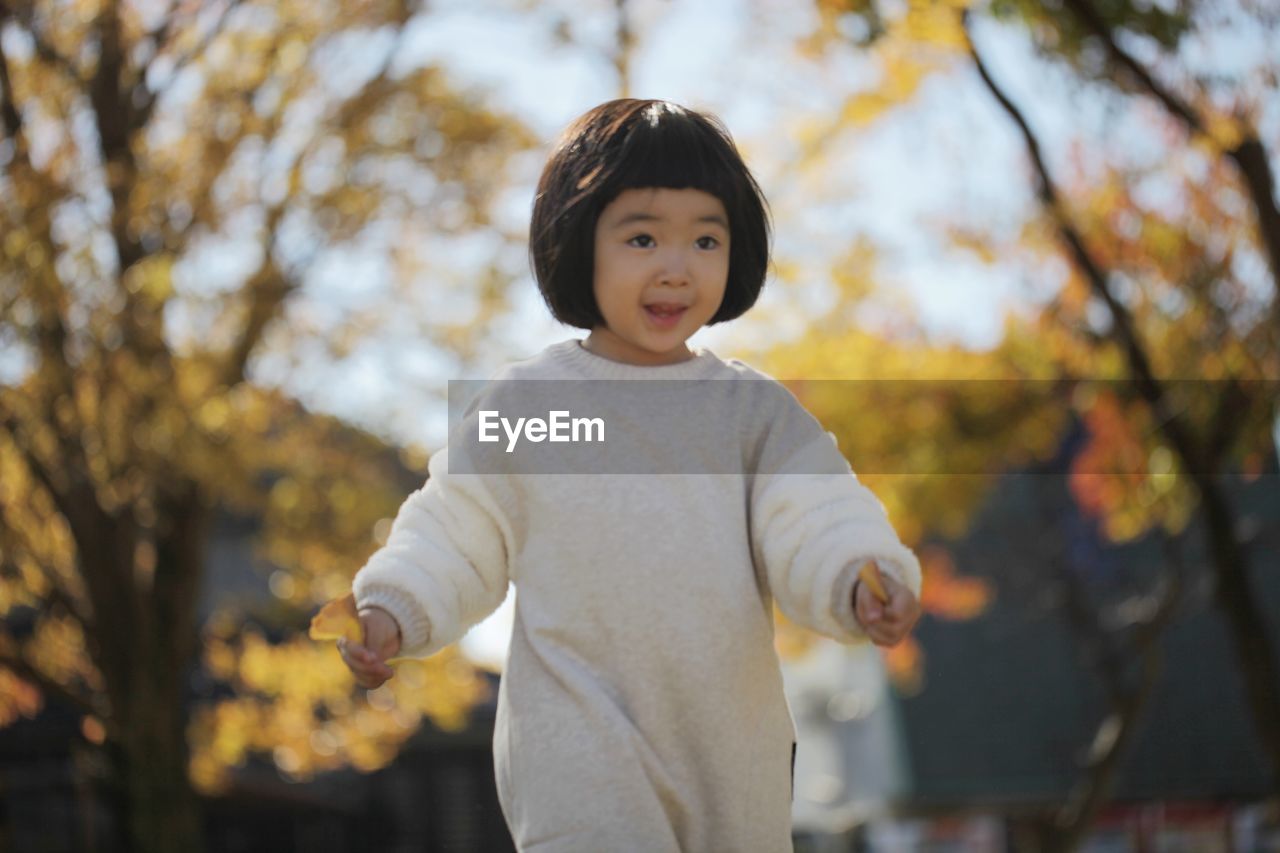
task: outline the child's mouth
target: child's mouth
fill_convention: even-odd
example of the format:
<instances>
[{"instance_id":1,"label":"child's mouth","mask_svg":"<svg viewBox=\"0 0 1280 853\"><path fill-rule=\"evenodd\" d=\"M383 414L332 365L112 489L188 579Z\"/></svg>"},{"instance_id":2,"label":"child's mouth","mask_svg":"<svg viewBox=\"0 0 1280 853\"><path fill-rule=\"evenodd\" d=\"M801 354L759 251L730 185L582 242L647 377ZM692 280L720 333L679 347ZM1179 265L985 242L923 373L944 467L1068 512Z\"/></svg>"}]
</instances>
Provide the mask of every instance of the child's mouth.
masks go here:
<instances>
[{"instance_id":1,"label":"child's mouth","mask_svg":"<svg viewBox=\"0 0 1280 853\"><path fill-rule=\"evenodd\" d=\"M645 305L645 311L651 323L662 329L669 329L676 325L687 309L685 306L667 305Z\"/></svg>"}]
</instances>

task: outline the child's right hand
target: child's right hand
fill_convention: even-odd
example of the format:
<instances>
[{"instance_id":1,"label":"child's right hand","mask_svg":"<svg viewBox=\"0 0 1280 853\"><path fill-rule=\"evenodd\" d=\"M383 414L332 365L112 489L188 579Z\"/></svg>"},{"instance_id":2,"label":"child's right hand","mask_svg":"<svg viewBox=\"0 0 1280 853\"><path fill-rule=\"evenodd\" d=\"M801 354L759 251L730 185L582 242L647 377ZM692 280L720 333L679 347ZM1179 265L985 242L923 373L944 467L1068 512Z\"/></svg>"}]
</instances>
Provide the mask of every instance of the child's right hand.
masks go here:
<instances>
[{"instance_id":1,"label":"child's right hand","mask_svg":"<svg viewBox=\"0 0 1280 853\"><path fill-rule=\"evenodd\" d=\"M877 572L879 581L885 593L885 598L881 599L872 589L870 584L861 579L855 584L853 605L858 620L867 635L875 644L886 647L895 646L905 638L921 615L920 603L910 589L891 576Z\"/></svg>"},{"instance_id":2,"label":"child's right hand","mask_svg":"<svg viewBox=\"0 0 1280 853\"><path fill-rule=\"evenodd\" d=\"M386 611L377 607L368 607L360 610L358 614L364 640L364 644L347 641L344 637L338 641L338 649L343 661L352 671L358 684L362 687L372 689L379 687L394 675L392 668L385 662L399 652L401 644L401 632L396 620Z\"/></svg>"}]
</instances>

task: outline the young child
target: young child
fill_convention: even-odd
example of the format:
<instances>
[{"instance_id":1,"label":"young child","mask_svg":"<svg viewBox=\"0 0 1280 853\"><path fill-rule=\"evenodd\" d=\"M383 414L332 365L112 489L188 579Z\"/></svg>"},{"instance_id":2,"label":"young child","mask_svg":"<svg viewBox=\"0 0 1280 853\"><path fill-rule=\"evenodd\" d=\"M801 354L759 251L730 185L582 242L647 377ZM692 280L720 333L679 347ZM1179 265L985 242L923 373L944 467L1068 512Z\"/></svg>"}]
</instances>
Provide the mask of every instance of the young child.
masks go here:
<instances>
[{"instance_id":1,"label":"young child","mask_svg":"<svg viewBox=\"0 0 1280 853\"><path fill-rule=\"evenodd\" d=\"M625 99L596 106L567 129L542 173L531 221L531 256L542 295L558 320L591 331L585 340L564 341L502 372L507 381L661 379L700 385L695 404L680 407L680 428L650 434L625 451L653 465L650 476L469 473L458 463L469 445L453 439L429 461L429 480L402 505L386 543L357 574L352 585L366 642L338 644L361 686L375 688L394 674L385 661L394 655L424 657L441 650L500 605L511 581L517 590L513 636L499 694L494 746L498 794L514 840L521 851L789 851L794 732L773 642L772 602L793 621L838 640L893 645L905 636L919 615L920 567L892 530L879 501L859 483L830 437L780 384L743 364L685 344L699 328L743 315L761 291L768 261L769 226L763 197L725 129L712 118L667 102ZM742 459L741 477L672 471L668 453L679 459ZM882 602L857 575L869 559L882 569L887 600ZM605 400L605 424L641 417L640 406Z\"/></svg>"}]
</instances>

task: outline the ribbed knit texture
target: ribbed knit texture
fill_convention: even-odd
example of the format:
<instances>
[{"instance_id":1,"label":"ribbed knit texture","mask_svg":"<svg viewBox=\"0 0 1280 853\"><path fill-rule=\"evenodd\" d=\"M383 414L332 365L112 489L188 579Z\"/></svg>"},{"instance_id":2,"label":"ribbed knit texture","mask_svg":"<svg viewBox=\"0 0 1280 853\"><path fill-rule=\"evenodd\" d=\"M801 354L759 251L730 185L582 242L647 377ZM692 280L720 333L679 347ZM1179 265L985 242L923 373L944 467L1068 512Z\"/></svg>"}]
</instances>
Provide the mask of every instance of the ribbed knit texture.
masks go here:
<instances>
[{"instance_id":1,"label":"ribbed knit texture","mask_svg":"<svg viewBox=\"0 0 1280 853\"><path fill-rule=\"evenodd\" d=\"M705 349L675 366L640 367L612 362L568 340L503 370L505 379L612 379L765 380L743 385L761 415L732 430L708 411L705 430L679 436L680 442L744 442L744 458L759 459L760 469L742 474L662 474L627 476L449 474L448 448L432 455L427 483L401 506L387 542L358 573L353 584L358 606L383 606L401 624L404 656L427 656L447 646L500 605L511 581L517 590L512 644L500 689L494 747L499 797L518 847L538 851L790 851L790 760L794 734L773 642L772 601L797 623L846 643L866 641L851 606L856 571L869 557L919 595L920 565L890 527L881 503L857 481L827 432L780 386L741 362L721 360Z\"/></svg>"}]
</instances>

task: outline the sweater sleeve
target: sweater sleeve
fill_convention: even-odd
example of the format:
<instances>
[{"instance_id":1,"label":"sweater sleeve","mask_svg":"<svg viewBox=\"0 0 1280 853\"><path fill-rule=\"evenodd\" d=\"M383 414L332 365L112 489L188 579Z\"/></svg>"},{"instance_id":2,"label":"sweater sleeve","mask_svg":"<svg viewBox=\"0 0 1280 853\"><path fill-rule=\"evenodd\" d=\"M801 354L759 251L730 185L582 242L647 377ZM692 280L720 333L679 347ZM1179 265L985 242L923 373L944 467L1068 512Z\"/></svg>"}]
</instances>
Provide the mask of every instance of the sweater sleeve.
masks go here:
<instances>
[{"instance_id":1,"label":"sweater sleeve","mask_svg":"<svg viewBox=\"0 0 1280 853\"><path fill-rule=\"evenodd\" d=\"M750 495L753 553L758 565L763 565L772 595L785 615L798 624L847 644L867 639L854 611L852 594L858 571L867 560L874 559L880 568L920 597L921 571L916 555L901 543L889 521L882 503L859 481L836 446L834 436L820 432L786 457L775 469L755 476Z\"/></svg>"},{"instance_id":2,"label":"sweater sleeve","mask_svg":"<svg viewBox=\"0 0 1280 853\"><path fill-rule=\"evenodd\" d=\"M504 601L508 588L511 529L485 475L449 473L448 447L431 456L426 485L411 495L399 509L385 545L375 552L353 580L353 593L358 607L377 606L387 610L398 622L402 633L401 656L425 658L461 638L467 629L494 611Z\"/></svg>"}]
</instances>

